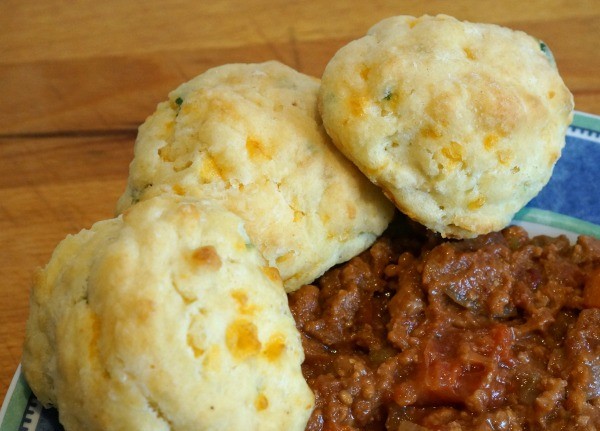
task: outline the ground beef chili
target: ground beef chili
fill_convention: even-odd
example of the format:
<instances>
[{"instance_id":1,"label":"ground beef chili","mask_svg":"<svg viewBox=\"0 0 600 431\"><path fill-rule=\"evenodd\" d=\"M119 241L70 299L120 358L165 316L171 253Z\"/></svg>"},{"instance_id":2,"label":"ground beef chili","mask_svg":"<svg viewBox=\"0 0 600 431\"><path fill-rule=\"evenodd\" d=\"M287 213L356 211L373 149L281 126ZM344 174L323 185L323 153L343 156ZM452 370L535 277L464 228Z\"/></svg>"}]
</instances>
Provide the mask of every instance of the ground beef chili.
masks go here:
<instances>
[{"instance_id":1,"label":"ground beef chili","mask_svg":"<svg viewBox=\"0 0 600 431\"><path fill-rule=\"evenodd\" d=\"M530 239L523 229L516 227L465 241L443 241L413 227L409 235L406 221L399 221L367 251L343 265L333 268L313 285L308 285L289 295L290 306L302 335L306 357L303 372L316 396L316 407L307 426L308 431L392 430L397 431L444 430L593 430L600 427L600 308L600 240L581 236L574 246L564 237L552 238L542 236Z\"/></svg>"}]
</instances>

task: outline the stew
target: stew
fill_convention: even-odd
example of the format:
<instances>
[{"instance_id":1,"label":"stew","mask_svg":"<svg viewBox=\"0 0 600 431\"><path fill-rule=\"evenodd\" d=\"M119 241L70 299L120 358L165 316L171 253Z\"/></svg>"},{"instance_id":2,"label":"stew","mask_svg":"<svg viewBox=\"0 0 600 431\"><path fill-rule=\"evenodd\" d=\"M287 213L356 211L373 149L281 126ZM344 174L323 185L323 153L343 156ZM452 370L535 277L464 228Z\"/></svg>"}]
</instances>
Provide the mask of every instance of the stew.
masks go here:
<instances>
[{"instance_id":1,"label":"stew","mask_svg":"<svg viewBox=\"0 0 600 431\"><path fill-rule=\"evenodd\" d=\"M307 285L289 295L290 306L302 336L306 358L302 370L316 397L316 405L306 431L392 430L397 431L446 430L596 430L600 423L600 240L582 236L573 245L564 237L529 237L523 229L515 226L470 240L444 241L405 220L399 220L368 250L346 263L330 270L312 285Z\"/></svg>"}]
</instances>

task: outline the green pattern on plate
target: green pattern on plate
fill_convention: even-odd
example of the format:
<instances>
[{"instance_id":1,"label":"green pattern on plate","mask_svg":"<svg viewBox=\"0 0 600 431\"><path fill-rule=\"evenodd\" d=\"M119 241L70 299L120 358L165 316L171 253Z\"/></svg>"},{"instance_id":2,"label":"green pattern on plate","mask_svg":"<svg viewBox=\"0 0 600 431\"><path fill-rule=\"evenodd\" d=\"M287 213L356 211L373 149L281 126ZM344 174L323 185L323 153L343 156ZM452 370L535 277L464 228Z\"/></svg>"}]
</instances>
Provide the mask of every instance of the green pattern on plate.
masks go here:
<instances>
[{"instance_id":1,"label":"green pattern on plate","mask_svg":"<svg viewBox=\"0 0 600 431\"><path fill-rule=\"evenodd\" d=\"M600 226L575 218L549 211L533 208L524 208L516 214L514 218L516 220L525 221L569 231L582 235L593 236L600 239Z\"/></svg>"},{"instance_id":2,"label":"green pattern on plate","mask_svg":"<svg viewBox=\"0 0 600 431\"><path fill-rule=\"evenodd\" d=\"M12 392L10 400L8 402L5 415L0 426L0 431L15 431L19 429L29 398L31 394L31 390L25 381L23 374L20 373L20 366L17 372L19 376Z\"/></svg>"}]
</instances>

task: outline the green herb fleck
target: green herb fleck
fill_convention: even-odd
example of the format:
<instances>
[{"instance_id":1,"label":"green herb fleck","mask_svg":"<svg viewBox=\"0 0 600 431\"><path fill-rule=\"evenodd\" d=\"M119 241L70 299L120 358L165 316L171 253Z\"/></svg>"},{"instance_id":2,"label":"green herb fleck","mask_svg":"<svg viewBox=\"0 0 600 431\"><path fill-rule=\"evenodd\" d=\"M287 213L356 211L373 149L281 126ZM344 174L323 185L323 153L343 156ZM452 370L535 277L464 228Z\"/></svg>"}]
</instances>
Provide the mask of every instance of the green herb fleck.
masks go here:
<instances>
[{"instance_id":1,"label":"green herb fleck","mask_svg":"<svg viewBox=\"0 0 600 431\"><path fill-rule=\"evenodd\" d=\"M387 90L385 95L383 99L387 101L391 100L391 99L393 95L393 93L389 90Z\"/></svg>"},{"instance_id":2,"label":"green herb fleck","mask_svg":"<svg viewBox=\"0 0 600 431\"><path fill-rule=\"evenodd\" d=\"M553 66L556 67L556 63L552 53L550 49L542 40L538 40L540 49L544 54Z\"/></svg>"},{"instance_id":3,"label":"green herb fleck","mask_svg":"<svg viewBox=\"0 0 600 431\"><path fill-rule=\"evenodd\" d=\"M180 97L176 97L178 98L175 100L175 102L179 107L182 105L183 101L184 100Z\"/></svg>"}]
</instances>

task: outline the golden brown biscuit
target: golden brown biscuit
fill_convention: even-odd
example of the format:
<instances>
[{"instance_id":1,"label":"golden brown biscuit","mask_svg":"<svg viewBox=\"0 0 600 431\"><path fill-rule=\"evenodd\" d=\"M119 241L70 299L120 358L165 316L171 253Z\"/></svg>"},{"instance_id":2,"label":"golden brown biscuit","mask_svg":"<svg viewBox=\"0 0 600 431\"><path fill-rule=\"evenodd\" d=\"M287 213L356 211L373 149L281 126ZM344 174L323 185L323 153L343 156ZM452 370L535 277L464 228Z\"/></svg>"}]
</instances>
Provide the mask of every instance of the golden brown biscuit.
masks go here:
<instances>
[{"instance_id":1,"label":"golden brown biscuit","mask_svg":"<svg viewBox=\"0 0 600 431\"><path fill-rule=\"evenodd\" d=\"M27 381L43 404L58 406L61 421L67 430L194 430L304 430L313 405L313 396L301 373L302 347L277 270L269 266L246 235L240 218L212 202L176 200L159 197L137 204L118 218L96 223L92 228L68 237L59 244L46 268L39 273L33 290L22 364Z\"/></svg>"},{"instance_id":2,"label":"golden brown biscuit","mask_svg":"<svg viewBox=\"0 0 600 431\"><path fill-rule=\"evenodd\" d=\"M535 196L548 181L563 146L566 129L572 118L573 100L552 62L541 49L539 41L523 33L494 25L461 22L447 15L417 18L405 16L389 18L375 25L366 36L350 43L338 51L327 66L322 79L320 107L325 127L339 149L393 200L401 211L445 237L471 237L504 227L516 212Z\"/></svg>"},{"instance_id":3,"label":"golden brown biscuit","mask_svg":"<svg viewBox=\"0 0 600 431\"><path fill-rule=\"evenodd\" d=\"M393 214L393 205L333 145L323 129L317 109L318 80L300 73L277 62L258 64L231 64L211 69L173 91L140 128L131 165L128 186L118 205L120 212L138 201L166 193L218 200L245 220L248 233L270 264L279 268L287 292L312 281L330 267L348 259L367 248L386 227Z\"/></svg>"}]
</instances>

